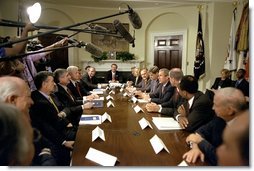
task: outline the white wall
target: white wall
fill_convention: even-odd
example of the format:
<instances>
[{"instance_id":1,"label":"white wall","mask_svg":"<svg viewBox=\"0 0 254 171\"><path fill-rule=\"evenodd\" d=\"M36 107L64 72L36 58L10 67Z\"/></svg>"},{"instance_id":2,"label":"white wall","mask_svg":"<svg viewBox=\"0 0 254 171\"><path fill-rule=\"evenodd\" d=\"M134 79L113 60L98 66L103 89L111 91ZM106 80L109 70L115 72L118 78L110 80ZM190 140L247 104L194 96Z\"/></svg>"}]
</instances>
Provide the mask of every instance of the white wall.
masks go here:
<instances>
[{"instance_id":1,"label":"white wall","mask_svg":"<svg viewBox=\"0 0 254 171\"><path fill-rule=\"evenodd\" d=\"M147 63L147 67L153 65L153 55L151 52L151 48L152 40L151 35L155 33L163 33L181 31L186 31L187 35L186 42L186 74L193 74L193 65L195 58L195 48L198 19L198 10L196 6L185 6L187 7L182 7L154 9L148 9L136 10L142 19L143 24L142 28L136 31L136 47L134 48L130 47L130 52L135 54L138 60L145 60ZM223 66L226 55L227 45L229 36L231 21L233 7L232 3L218 3L209 3L203 6L201 10L202 15L203 33L205 44L206 68L206 75L200 82L200 91L210 87L214 80L219 74ZM42 3L42 15L39 21L39 24L54 26L66 26L113 14L118 13L118 9L111 10L109 9L102 9L86 8L74 6L58 5ZM17 8L18 10L17 0L0 0L0 16L5 19L17 20ZM81 49L74 48L69 50L69 61L71 65L76 65L81 66L81 60L92 60L89 53L88 53ZM99 21L98 22L104 23L111 22L115 19L119 19L123 23L129 22L128 19L127 14ZM0 35L16 35L16 29L11 28L0 28ZM91 42L91 35L89 34L80 33L73 38L87 42ZM237 19L238 23L242 10L242 3L240 3L238 8ZM72 32L65 31L60 33L62 33L70 35ZM133 33L133 29L130 23L130 32Z\"/></svg>"}]
</instances>

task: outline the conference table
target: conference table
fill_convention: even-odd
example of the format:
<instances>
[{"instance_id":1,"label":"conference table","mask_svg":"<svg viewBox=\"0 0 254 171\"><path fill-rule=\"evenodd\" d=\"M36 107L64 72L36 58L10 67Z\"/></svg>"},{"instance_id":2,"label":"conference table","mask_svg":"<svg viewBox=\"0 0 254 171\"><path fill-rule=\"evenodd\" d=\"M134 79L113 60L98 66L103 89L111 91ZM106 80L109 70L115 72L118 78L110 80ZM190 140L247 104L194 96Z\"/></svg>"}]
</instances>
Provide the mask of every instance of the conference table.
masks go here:
<instances>
[{"instance_id":1,"label":"conference table","mask_svg":"<svg viewBox=\"0 0 254 171\"><path fill-rule=\"evenodd\" d=\"M99 108L94 108L90 110L86 110L86 114L92 115L93 114L101 115L106 112L111 116L112 122L106 121L99 125L98 126L105 132L105 142L99 138L92 142L92 132L96 127L98 125L79 125L72 155L71 166L101 166L98 164L85 158L86 155L90 147L103 152L118 157L115 166L176 166L183 161L182 155L190 149L185 142L185 140L189 133L183 130L158 130L152 121L152 117L165 117L157 113L148 113L145 108L145 103L134 103L130 101L130 97L123 97L124 91L120 92L118 88L115 90L115 94L110 94L114 99L112 101L115 107L107 107L106 103L109 101L105 98L103 107ZM149 140L155 135L157 135L163 142L169 151L163 150L156 154ZM147 127L143 131L138 121L144 117L151 124L153 129ZM191 166L204 166L209 164L199 161L195 164L187 163ZM144 112L136 113L133 108L138 105L142 108ZM104 98L108 95L109 89L103 94Z\"/></svg>"}]
</instances>

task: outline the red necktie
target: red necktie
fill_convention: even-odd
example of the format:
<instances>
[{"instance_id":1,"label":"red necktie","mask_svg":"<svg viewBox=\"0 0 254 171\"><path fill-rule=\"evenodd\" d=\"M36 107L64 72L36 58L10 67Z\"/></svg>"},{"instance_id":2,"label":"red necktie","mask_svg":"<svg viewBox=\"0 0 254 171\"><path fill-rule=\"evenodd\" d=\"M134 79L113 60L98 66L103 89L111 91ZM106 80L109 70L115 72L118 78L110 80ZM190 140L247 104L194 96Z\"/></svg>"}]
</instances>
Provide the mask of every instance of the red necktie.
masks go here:
<instances>
[{"instance_id":1,"label":"red necktie","mask_svg":"<svg viewBox=\"0 0 254 171\"><path fill-rule=\"evenodd\" d=\"M70 88L67 88L67 92L70 97L72 100L73 102L74 100L73 96L70 90L68 89Z\"/></svg>"},{"instance_id":2,"label":"red necktie","mask_svg":"<svg viewBox=\"0 0 254 171\"><path fill-rule=\"evenodd\" d=\"M80 90L79 84L76 82L76 84L75 82L76 88L78 92L78 93L80 96L81 98L82 96Z\"/></svg>"}]
</instances>

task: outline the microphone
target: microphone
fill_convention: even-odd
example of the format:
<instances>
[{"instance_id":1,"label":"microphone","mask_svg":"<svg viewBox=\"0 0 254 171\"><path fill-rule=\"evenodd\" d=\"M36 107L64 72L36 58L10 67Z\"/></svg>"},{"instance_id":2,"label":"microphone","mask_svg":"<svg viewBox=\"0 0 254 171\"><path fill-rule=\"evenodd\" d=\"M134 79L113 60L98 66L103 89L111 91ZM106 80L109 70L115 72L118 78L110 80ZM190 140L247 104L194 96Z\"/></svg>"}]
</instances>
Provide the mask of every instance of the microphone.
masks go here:
<instances>
[{"instance_id":1,"label":"microphone","mask_svg":"<svg viewBox=\"0 0 254 171\"><path fill-rule=\"evenodd\" d=\"M85 46L85 50L90 53L97 58L100 58L103 54L103 50L102 52L101 48L98 47L91 43L86 43Z\"/></svg>"},{"instance_id":2,"label":"microphone","mask_svg":"<svg viewBox=\"0 0 254 171\"><path fill-rule=\"evenodd\" d=\"M135 29L140 29L142 27L142 23L141 19L137 13L128 5L126 6L128 6L129 14L128 16L130 21L132 25Z\"/></svg>"},{"instance_id":3,"label":"microphone","mask_svg":"<svg viewBox=\"0 0 254 171\"><path fill-rule=\"evenodd\" d=\"M135 47L135 43L134 42L135 38L133 38L123 25L119 20L114 20L113 24L114 24L115 29L119 32L124 39L131 44L132 42L132 47Z\"/></svg>"},{"instance_id":4,"label":"microphone","mask_svg":"<svg viewBox=\"0 0 254 171\"><path fill-rule=\"evenodd\" d=\"M111 31L106 28L100 25L96 24L93 26L93 30L94 29L98 31L110 32Z\"/></svg>"}]
</instances>

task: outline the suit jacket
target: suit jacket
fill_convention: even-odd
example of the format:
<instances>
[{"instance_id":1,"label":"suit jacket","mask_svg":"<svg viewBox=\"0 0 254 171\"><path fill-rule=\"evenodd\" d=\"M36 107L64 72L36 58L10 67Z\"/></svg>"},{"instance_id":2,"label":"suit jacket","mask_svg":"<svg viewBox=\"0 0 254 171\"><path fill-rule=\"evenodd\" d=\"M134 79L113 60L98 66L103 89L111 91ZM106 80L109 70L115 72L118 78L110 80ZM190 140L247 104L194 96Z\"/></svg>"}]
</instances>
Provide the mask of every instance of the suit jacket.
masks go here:
<instances>
[{"instance_id":1,"label":"suit jacket","mask_svg":"<svg viewBox=\"0 0 254 171\"><path fill-rule=\"evenodd\" d=\"M206 160L212 165L217 165L217 160L216 149L222 142L222 137L223 131L226 125L226 123L222 118L215 116L211 121L204 125L199 128L196 132L201 135L204 139L198 144L198 146L200 149L205 155Z\"/></svg>"},{"instance_id":2,"label":"suit jacket","mask_svg":"<svg viewBox=\"0 0 254 171\"><path fill-rule=\"evenodd\" d=\"M174 114L178 113L177 112L177 108L184 102L184 99L180 96L179 92L178 92L176 87L174 87L174 92L172 96L169 101L165 102L161 104L162 109L160 113L166 115L171 116L169 117L174 117Z\"/></svg>"},{"instance_id":3,"label":"suit jacket","mask_svg":"<svg viewBox=\"0 0 254 171\"><path fill-rule=\"evenodd\" d=\"M162 88L163 84L160 83L158 86L157 91L154 93L150 93L149 95L151 99L151 102L158 103L156 104L161 104L165 102L169 101L173 94L174 88L170 85L169 81L165 86L163 91L162 93Z\"/></svg>"},{"instance_id":4,"label":"suit jacket","mask_svg":"<svg viewBox=\"0 0 254 171\"><path fill-rule=\"evenodd\" d=\"M151 88L150 92L151 94L156 92L159 84L159 80L158 79L156 80L151 80Z\"/></svg>"},{"instance_id":5,"label":"suit jacket","mask_svg":"<svg viewBox=\"0 0 254 171\"><path fill-rule=\"evenodd\" d=\"M214 112L212 109L213 104L210 100L206 95L199 91L196 94L195 92L193 103L191 107L190 106L189 111L186 117L187 117L189 123L185 129L185 130L189 132L193 132L203 125L210 121L213 117L214 116ZM188 102L186 99L184 103L184 105L185 107ZM175 118L177 115L179 114L175 114Z\"/></svg>"},{"instance_id":6,"label":"suit jacket","mask_svg":"<svg viewBox=\"0 0 254 171\"><path fill-rule=\"evenodd\" d=\"M245 79L244 79L239 83L241 84L236 85L236 82L238 81L232 81L232 86L242 91L244 95L244 96L248 96L249 98L249 82Z\"/></svg>"},{"instance_id":7,"label":"suit jacket","mask_svg":"<svg viewBox=\"0 0 254 171\"><path fill-rule=\"evenodd\" d=\"M83 78L82 79L87 87L85 87L88 91L92 91L94 89L98 88L97 83L98 85L98 81L96 77L94 75L91 79L87 73L83 76Z\"/></svg>"},{"instance_id":8,"label":"suit jacket","mask_svg":"<svg viewBox=\"0 0 254 171\"><path fill-rule=\"evenodd\" d=\"M221 77L217 77L215 80L214 84L212 85L211 89L216 89L217 90L219 86L222 88L227 87L231 87L231 80L228 78L224 79L226 80L221 80Z\"/></svg>"},{"instance_id":9,"label":"suit jacket","mask_svg":"<svg viewBox=\"0 0 254 171\"><path fill-rule=\"evenodd\" d=\"M131 85L136 86L142 81L142 77L140 76L138 76L138 78L136 77L134 76L131 74L128 79L128 81L132 81L134 83ZM136 79L137 78L137 81L136 80ZM136 84L135 85L135 83L136 83Z\"/></svg>"},{"instance_id":10,"label":"suit jacket","mask_svg":"<svg viewBox=\"0 0 254 171\"><path fill-rule=\"evenodd\" d=\"M67 115L67 119L71 121L74 125L78 125L80 118L83 112L83 110L81 106L83 103L82 101L78 100L75 99L75 97L71 98L71 97L68 93L61 85L57 84L58 90L55 94L61 103L63 104L65 108L69 108L69 110Z\"/></svg>"},{"instance_id":11,"label":"suit jacket","mask_svg":"<svg viewBox=\"0 0 254 171\"><path fill-rule=\"evenodd\" d=\"M75 85L71 82L66 86L69 88L73 95L77 100L83 100L83 96L87 96L88 94L88 92L85 92L84 88L81 83L80 85L79 83L80 87L81 97L80 94L79 95L78 91Z\"/></svg>"},{"instance_id":12,"label":"suit jacket","mask_svg":"<svg viewBox=\"0 0 254 171\"><path fill-rule=\"evenodd\" d=\"M142 78L142 81L136 86L137 90L139 90L143 92L150 92L151 88L151 81L149 78L145 84L145 82Z\"/></svg>"},{"instance_id":13,"label":"suit jacket","mask_svg":"<svg viewBox=\"0 0 254 171\"><path fill-rule=\"evenodd\" d=\"M115 81L116 79L117 81L122 82L122 80L121 75L119 71L116 71L115 77ZM107 73L106 78L108 82L112 80L112 72L110 69Z\"/></svg>"},{"instance_id":14,"label":"suit jacket","mask_svg":"<svg viewBox=\"0 0 254 171\"><path fill-rule=\"evenodd\" d=\"M53 104L44 96L37 90L36 90L32 92L31 96L34 102L30 109L30 113L32 124L35 127L39 129L44 136L52 142L56 144L62 145L63 141L65 141L67 137L66 134L66 127L69 123L68 119L58 117L58 113ZM59 111L61 111L61 107L59 107ZM56 102L56 105L58 105L58 102Z\"/></svg>"}]
</instances>

